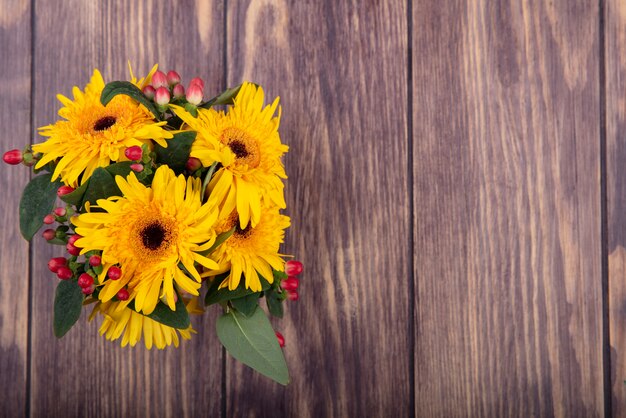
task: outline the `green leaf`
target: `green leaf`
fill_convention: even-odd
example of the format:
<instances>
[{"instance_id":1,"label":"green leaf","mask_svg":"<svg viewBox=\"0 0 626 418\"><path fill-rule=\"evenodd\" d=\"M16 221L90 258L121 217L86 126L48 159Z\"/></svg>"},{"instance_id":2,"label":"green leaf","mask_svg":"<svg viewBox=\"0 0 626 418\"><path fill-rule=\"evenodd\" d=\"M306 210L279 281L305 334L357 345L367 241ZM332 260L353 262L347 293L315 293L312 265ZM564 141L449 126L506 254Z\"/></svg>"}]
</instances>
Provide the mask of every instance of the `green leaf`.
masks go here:
<instances>
[{"instance_id":1,"label":"green leaf","mask_svg":"<svg viewBox=\"0 0 626 418\"><path fill-rule=\"evenodd\" d=\"M167 149L157 144L155 146L155 151L159 162L167 165L177 174L182 173L185 169L186 164L188 160L192 144L194 141L196 136L196 132L190 131L175 133L173 138L166 141L168 145Z\"/></svg>"},{"instance_id":2,"label":"green leaf","mask_svg":"<svg viewBox=\"0 0 626 418\"><path fill-rule=\"evenodd\" d=\"M75 281L69 280L64 280L59 282L56 291L54 303L54 313L53 326L55 336L59 338L63 337L79 319L82 308L82 304L84 297L81 289Z\"/></svg>"},{"instance_id":3,"label":"green leaf","mask_svg":"<svg viewBox=\"0 0 626 418\"><path fill-rule=\"evenodd\" d=\"M238 86L228 89L217 96L208 101L201 104L198 107L207 109L213 106L218 105L230 105L234 104L234 99L238 93L242 85L238 85Z\"/></svg>"},{"instance_id":4,"label":"green leaf","mask_svg":"<svg viewBox=\"0 0 626 418\"><path fill-rule=\"evenodd\" d=\"M104 169L108 172L115 178L115 176L119 175L125 178L133 171L130 167L134 162L127 161L126 162L122 162L109 165Z\"/></svg>"},{"instance_id":5,"label":"green leaf","mask_svg":"<svg viewBox=\"0 0 626 418\"><path fill-rule=\"evenodd\" d=\"M82 207L83 197L88 187L89 180L84 183L79 187L72 192L65 195L61 196L61 200L67 203L75 206L78 208Z\"/></svg>"},{"instance_id":6,"label":"green leaf","mask_svg":"<svg viewBox=\"0 0 626 418\"><path fill-rule=\"evenodd\" d=\"M153 312L146 316L158 322L171 327L179 329L185 329L189 327L190 323L189 314L183 301L180 298L176 303L176 310L172 311L169 306L162 302L158 302ZM132 309L136 311L133 300L128 306Z\"/></svg>"},{"instance_id":7,"label":"green leaf","mask_svg":"<svg viewBox=\"0 0 626 418\"><path fill-rule=\"evenodd\" d=\"M98 199L105 199L112 196L121 196L121 192L116 183L112 175L106 170L102 168L97 168L93 173L89 181L89 185L84 196L83 202L90 202L92 205L96 205Z\"/></svg>"},{"instance_id":8,"label":"green leaf","mask_svg":"<svg viewBox=\"0 0 626 418\"><path fill-rule=\"evenodd\" d=\"M217 322L217 335L223 345L234 358L242 362L262 374L283 385L287 385L289 381L289 375L285 359L269 320L265 315L262 309L257 308L251 316L247 317L233 310L221 316Z\"/></svg>"},{"instance_id":9,"label":"green leaf","mask_svg":"<svg viewBox=\"0 0 626 418\"><path fill-rule=\"evenodd\" d=\"M230 302L236 310L244 315L248 317L252 315L255 311L258 306L258 301L260 297L260 291L246 296L241 298L234 299Z\"/></svg>"},{"instance_id":10,"label":"green leaf","mask_svg":"<svg viewBox=\"0 0 626 418\"><path fill-rule=\"evenodd\" d=\"M284 314L283 301L280 297L274 290L269 290L265 292L266 303L269 311L271 315L275 317L282 318Z\"/></svg>"},{"instance_id":11,"label":"green leaf","mask_svg":"<svg viewBox=\"0 0 626 418\"><path fill-rule=\"evenodd\" d=\"M249 289L245 288L245 279L242 275L241 281L238 287L234 290L229 290L227 287L211 292L211 288L206 296L205 301L206 306L217 303L225 301L231 301L235 299L242 298L255 293L259 293L260 292L255 292ZM262 290L267 290L272 286L261 276L259 276L261 281ZM221 282L223 279L219 281Z\"/></svg>"},{"instance_id":12,"label":"green leaf","mask_svg":"<svg viewBox=\"0 0 626 418\"><path fill-rule=\"evenodd\" d=\"M212 164L207 172L203 181L202 188L201 196L206 197L205 194L206 189L208 186L215 171L218 164L218 162L217 161Z\"/></svg>"},{"instance_id":13,"label":"green leaf","mask_svg":"<svg viewBox=\"0 0 626 418\"><path fill-rule=\"evenodd\" d=\"M51 182L52 174L46 174L33 178L24 189L19 206L20 228L21 234L29 242L43 224L43 218L52 211L57 196L56 194L57 190L61 185L59 181Z\"/></svg>"},{"instance_id":14,"label":"green leaf","mask_svg":"<svg viewBox=\"0 0 626 418\"><path fill-rule=\"evenodd\" d=\"M235 227L232 228L232 229L223 233L218 235L214 243L208 250L199 253L202 255L208 255L214 251L216 249L223 243L234 233L235 229Z\"/></svg>"},{"instance_id":15,"label":"green leaf","mask_svg":"<svg viewBox=\"0 0 626 418\"><path fill-rule=\"evenodd\" d=\"M105 107L116 95L122 94L132 98L143 105L158 119L160 119L160 115L153 102L146 98L140 89L130 82L126 81L114 81L106 84L101 94L100 101Z\"/></svg>"}]
</instances>

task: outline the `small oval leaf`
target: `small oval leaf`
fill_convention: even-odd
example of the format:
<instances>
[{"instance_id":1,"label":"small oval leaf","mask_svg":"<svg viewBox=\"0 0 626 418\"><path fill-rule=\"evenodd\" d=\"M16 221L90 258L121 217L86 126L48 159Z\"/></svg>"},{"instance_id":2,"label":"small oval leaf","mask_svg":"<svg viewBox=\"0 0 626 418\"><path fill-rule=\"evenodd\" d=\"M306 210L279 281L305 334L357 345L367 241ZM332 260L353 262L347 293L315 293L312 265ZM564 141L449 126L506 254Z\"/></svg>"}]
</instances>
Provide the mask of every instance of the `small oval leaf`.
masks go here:
<instances>
[{"instance_id":1,"label":"small oval leaf","mask_svg":"<svg viewBox=\"0 0 626 418\"><path fill-rule=\"evenodd\" d=\"M177 174L182 173L185 169L189 156L192 144L194 141L196 136L196 132L188 131L176 133L173 138L167 141L167 149L157 144L155 146L155 151L159 162L167 165Z\"/></svg>"},{"instance_id":2,"label":"small oval leaf","mask_svg":"<svg viewBox=\"0 0 626 418\"><path fill-rule=\"evenodd\" d=\"M20 228L21 234L29 242L43 224L43 218L52 211L57 196L56 194L57 190L61 185L59 181L51 182L52 174L46 174L33 178L24 189L20 202L19 208Z\"/></svg>"},{"instance_id":3,"label":"small oval leaf","mask_svg":"<svg viewBox=\"0 0 626 418\"><path fill-rule=\"evenodd\" d=\"M179 299L176 303L176 310L172 311L167 305L161 302L158 302L153 312L146 316L158 322L171 327L179 329L187 329L190 325L190 320L188 312L182 299ZM134 302L131 302L131 303L127 306L135 311Z\"/></svg>"},{"instance_id":4,"label":"small oval leaf","mask_svg":"<svg viewBox=\"0 0 626 418\"><path fill-rule=\"evenodd\" d=\"M54 333L57 338L63 337L79 319L82 308L82 304L84 297L81 289L75 281L69 280L64 280L59 282L56 291L54 303L54 316L53 323Z\"/></svg>"}]
</instances>

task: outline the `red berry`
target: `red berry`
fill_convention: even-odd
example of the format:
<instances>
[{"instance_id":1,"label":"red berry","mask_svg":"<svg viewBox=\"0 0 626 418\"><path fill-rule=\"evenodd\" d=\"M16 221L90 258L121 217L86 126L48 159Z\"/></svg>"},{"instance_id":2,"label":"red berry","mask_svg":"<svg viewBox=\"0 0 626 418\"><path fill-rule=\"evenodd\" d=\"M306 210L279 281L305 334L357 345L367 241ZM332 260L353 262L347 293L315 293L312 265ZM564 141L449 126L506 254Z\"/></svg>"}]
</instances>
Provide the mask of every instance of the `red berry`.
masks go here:
<instances>
[{"instance_id":1,"label":"red berry","mask_svg":"<svg viewBox=\"0 0 626 418\"><path fill-rule=\"evenodd\" d=\"M55 211L53 211L56 216L61 217L65 216L67 212L66 208L58 207L53 210Z\"/></svg>"},{"instance_id":2,"label":"red berry","mask_svg":"<svg viewBox=\"0 0 626 418\"><path fill-rule=\"evenodd\" d=\"M121 276L122 275L122 271L119 267L115 266L112 266L108 271L108 277L112 280L118 280Z\"/></svg>"},{"instance_id":3,"label":"red berry","mask_svg":"<svg viewBox=\"0 0 626 418\"><path fill-rule=\"evenodd\" d=\"M62 280L66 280L70 279L73 275L72 271L66 266L59 266L57 272L57 277Z\"/></svg>"},{"instance_id":4,"label":"red berry","mask_svg":"<svg viewBox=\"0 0 626 418\"><path fill-rule=\"evenodd\" d=\"M89 295L93 293L95 289L95 284L94 286L93 284L88 287L83 287L82 289L82 293L86 295Z\"/></svg>"},{"instance_id":5,"label":"red berry","mask_svg":"<svg viewBox=\"0 0 626 418\"><path fill-rule=\"evenodd\" d=\"M289 276L296 276L300 274L303 270L303 264L299 261L294 260L290 260L285 263L285 273Z\"/></svg>"},{"instance_id":6,"label":"red berry","mask_svg":"<svg viewBox=\"0 0 626 418\"><path fill-rule=\"evenodd\" d=\"M66 246L66 248L67 252L71 255L76 256L80 255L80 248L77 247L72 244L68 243Z\"/></svg>"},{"instance_id":7,"label":"red berry","mask_svg":"<svg viewBox=\"0 0 626 418\"><path fill-rule=\"evenodd\" d=\"M179 74L175 71L172 70L167 73L166 77L167 81L170 86L174 86L181 82L181 78Z\"/></svg>"},{"instance_id":8,"label":"red berry","mask_svg":"<svg viewBox=\"0 0 626 418\"><path fill-rule=\"evenodd\" d=\"M12 165L16 165L21 163L23 160L22 152L17 149L13 149L15 150L8 151L4 153L3 157L3 161L8 164Z\"/></svg>"},{"instance_id":9,"label":"red berry","mask_svg":"<svg viewBox=\"0 0 626 418\"><path fill-rule=\"evenodd\" d=\"M94 278L90 275L86 273L84 273L79 276L78 281L78 285L82 288L90 287L94 282Z\"/></svg>"},{"instance_id":10,"label":"red berry","mask_svg":"<svg viewBox=\"0 0 626 418\"><path fill-rule=\"evenodd\" d=\"M199 169L202 165L200 160L199 159L194 157L190 157L187 162L186 165L186 169L190 171L195 171Z\"/></svg>"},{"instance_id":11,"label":"red berry","mask_svg":"<svg viewBox=\"0 0 626 418\"><path fill-rule=\"evenodd\" d=\"M96 267L101 265L101 257L97 255L92 255L89 259L89 263L92 267Z\"/></svg>"},{"instance_id":12,"label":"red berry","mask_svg":"<svg viewBox=\"0 0 626 418\"><path fill-rule=\"evenodd\" d=\"M182 84L177 84L173 87L172 92L173 96L177 99L182 99L184 96L185 98L185 90Z\"/></svg>"},{"instance_id":13,"label":"red berry","mask_svg":"<svg viewBox=\"0 0 626 418\"><path fill-rule=\"evenodd\" d=\"M136 161L141 160L143 152L142 148L139 146L132 146L125 149L125 155L129 160Z\"/></svg>"},{"instance_id":14,"label":"red berry","mask_svg":"<svg viewBox=\"0 0 626 418\"><path fill-rule=\"evenodd\" d=\"M158 89L161 87L167 87L168 85L167 78L165 74L162 71L158 70L153 75L151 81L152 86L156 89Z\"/></svg>"},{"instance_id":15,"label":"red berry","mask_svg":"<svg viewBox=\"0 0 626 418\"><path fill-rule=\"evenodd\" d=\"M68 244L70 244L74 245L74 244L78 239L83 238L83 237L77 234L74 234L70 236L68 240Z\"/></svg>"},{"instance_id":16,"label":"red berry","mask_svg":"<svg viewBox=\"0 0 626 418\"><path fill-rule=\"evenodd\" d=\"M75 189L69 186L61 186L57 191L57 195L60 197L73 192Z\"/></svg>"},{"instance_id":17,"label":"red berry","mask_svg":"<svg viewBox=\"0 0 626 418\"><path fill-rule=\"evenodd\" d=\"M150 85L146 85L142 90L143 94L149 99L153 99L156 91L154 87Z\"/></svg>"},{"instance_id":18,"label":"red berry","mask_svg":"<svg viewBox=\"0 0 626 418\"><path fill-rule=\"evenodd\" d=\"M167 87L160 87L156 90L155 97L155 102L160 105L165 105L169 103L170 99L170 93Z\"/></svg>"},{"instance_id":19,"label":"red berry","mask_svg":"<svg viewBox=\"0 0 626 418\"><path fill-rule=\"evenodd\" d=\"M128 290L124 288L123 288L119 290L117 294L117 298L122 301L124 301L128 300L129 296L130 296Z\"/></svg>"},{"instance_id":20,"label":"red berry","mask_svg":"<svg viewBox=\"0 0 626 418\"><path fill-rule=\"evenodd\" d=\"M192 82L188 88L186 94L186 98L188 102L192 104L197 106L202 102L203 92L203 88L201 84L194 83Z\"/></svg>"},{"instance_id":21,"label":"red berry","mask_svg":"<svg viewBox=\"0 0 626 418\"><path fill-rule=\"evenodd\" d=\"M43 223L49 225L54 223L55 221L55 216L51 214L49 214L45 216L43 220Z\"/></svg>"},{"instance_id":22,"label":"red berry","mask_svg":"<svg viewBox=\"0 0 626 418\"><path fill-rule=\"evenodd\" d=\"M278 340L279 344L281 348L285 346L285 340L283 336L280 332L276 331L275 334Z\"/></svg>"},{"instance_id":23,"label":"red berry","mask_svg":"<svg viewBox=\"0 0 626 418\"><path fill-rule=\"evenodd\" d=\"M56 231L52 229L46 229L42 234L43 237L48 241L49 241L55 238L56 236Z\"/></svg>"},{"instance_id":24,"label":"red berry","mask_svg":"<svg viewBox=\"0 0 626 418\"><path fill-rule=\"evenodd\" d=\"M294 276L289 276L288 278L282 281L281 286L284 289L288 291L293 291L297 289L299 284L299 280Z\"/></svg>"},{"instance_id":25,"label":"red berry","mask_svg":"<svg viewBox=\"0 0 626 418\"><path fill-rule=\"evenodd\" d=\"M63 257L53 257L55 258L51 258L48 262L48 267L51 272L56 273L61 266L66 266L67 262L67 259Z\"/></svg>"},{"instance_id":26,"label":"red berry","mask_svg":"<svg viewBox=\"0 0 626 418\"><path fill-rule=\"evenodd\" d=\"M144 166L142 164L136 163L135 164L131 164L130 167L133 171L137 172L141 172L144 170Z\"/></svg>"},{"instance_id":27,"label":"red berry","mask_svg":"<svg viewBox=\"0 0 626 418\"><path fill-rule=\"evenodd\" d=\"M296 290L292 290L287 292L287 296L290 301L297 301L299 298L298 292Z\"/></svg>"}]
</instances>

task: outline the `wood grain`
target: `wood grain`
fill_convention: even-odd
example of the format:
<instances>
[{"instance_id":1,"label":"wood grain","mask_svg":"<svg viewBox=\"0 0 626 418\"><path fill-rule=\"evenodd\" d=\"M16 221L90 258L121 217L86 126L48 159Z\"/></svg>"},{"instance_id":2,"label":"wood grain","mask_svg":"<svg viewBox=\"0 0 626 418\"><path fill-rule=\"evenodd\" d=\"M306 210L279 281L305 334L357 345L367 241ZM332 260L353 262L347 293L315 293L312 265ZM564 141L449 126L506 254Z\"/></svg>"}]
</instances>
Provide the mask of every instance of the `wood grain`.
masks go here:
<instances>
[{"instance_id":1,"label":"wood grain","mask_svg":"<svg viewBox=\"0 0 626 418\"><path fill-rule=\"evenodd\" d=\"M51 321L53 293L58 280L46 268L46 260L53 255L61 255L60 248L54 251L40 240L35 245L33 256L34 285L33 292L32 351L32 387L31 408L33 416L216 416L221 412L222 349L214 334L214 317L209 315L192 321L199 333L189 342L183 342L180 348L149 352L141 345L133 349L119 347L119 343L108 342L97 334L99 323L86 323L86 313L73 330L61 340L56 340L52 333ZM57 92L69 95L73 85L85 86L94 67L100 68L107 80L127 78L127 59L131 60L137 74L145 74L156 61L166 70L176 68L186 80L202 75L206 82L206 91L219 92L223 85L223 5L220 1L176 2L87 2L75 0L66 2L36 2L35 102L34 115L36 126L54 122L59 104L54 97Z\"/></svg>"},{"instance_id":2,"label":"wood grain","mask_svg":"<svg viewBox=\"0 0 626 418\"><path fill-rule=\"evenodd\" d=\"M0 373L5 384L0 394L0 415L5 413L11 416L23 416L26 410L27 394L27 369L29 270L28 245L20 235L18 213L19 197L29 178L29 170L22 165L13 167L0 162L0 188L4 197L0 202L1 223L0 266ZM0 153L16 148L21 150L30 142L31 130L30 116L31 64L31 45L30 4L27 0L19 1L0 0L0 43L3 57L0 61L0 74L4 75L3 85L0 91L0 102L6 105L0 113L0 125L4 128L0 139Z\"/></svg>"},{"instance_id":3,"label":"wood grain","mask_svg":"<svg viewBox=\"0 0 626 418\"><path fill-rule=\"evenodd\" d=\"M425 417L480 416L603 416L601 221L599 93L599 18L597 1L479 1L467 2L415 2L413 9L413 104L416 294L416 414Z\"/></svg>"},{"instance_id":4,"label":"wood grain","mask_svg":"<svg viewBox=\"0 0 626 418\"><path fill-rule=\"evenodd\" d=\"M285 318L274 324L286 337L285 351L293 382L285 388L273 383L227 357L227 416L360 417L368 416L397 417L410 415L410 388L409 285L410 280L407 145L407 50L406 1L361 2L263 0L228 3L228 81L231 86L245 79L261 83L270 97L280 95L283 108L280 132L282 140L292 148L285 160L289 179L286 186L287 213L293 217L293 224L286 238L285 252L296 255L305 265L298 302L289 304Z\"/></svg>"},{"instance_id":5,"label":"wood grain","mask_svg":"<svg viewBox=\"0 0 626 418\"><path fill-rule=\"evenodd\" d=\"M626 342L626 179L623 166L626 159L626 60L626 4L621 1L606 0L605 5L605 29L606 113L607 169L607 189L609 288L609 320L611 359L612 409L613 415L619 417L626 416Z\"/></svg>"}]
</instances>

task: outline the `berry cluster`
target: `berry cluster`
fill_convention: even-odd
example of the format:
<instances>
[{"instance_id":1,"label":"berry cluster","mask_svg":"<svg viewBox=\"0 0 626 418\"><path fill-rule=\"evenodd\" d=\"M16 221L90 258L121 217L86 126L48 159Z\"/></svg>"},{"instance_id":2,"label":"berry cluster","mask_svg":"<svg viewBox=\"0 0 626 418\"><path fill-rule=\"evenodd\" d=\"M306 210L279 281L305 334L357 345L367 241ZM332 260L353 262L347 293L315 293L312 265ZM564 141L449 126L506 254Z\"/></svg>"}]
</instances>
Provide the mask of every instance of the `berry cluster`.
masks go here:
<instances>
[{"instance_id":1,"label":"berry cluster","mask_svg":"<svg viewBox=\"0 0 626 418\"><path fill-rule=\"evenodd\" d=\"M287 295L287 299L294 301L299 300L299 295L297 291L299 284L298 276L303 272L303 265L300 261L290 260L285 263L285 272L288 276L286 279L282 280L280 285ZM285 338L280 332L276 331L275 333L281 348L285 346Z\"/></svg>"},{"instance_id":2,"label":"berry cluster","mask_svg":"<svg viewBox=\"0 0 626 418\"><path fill-rule=\"evenodd\" d=\"M175 71L170 71L166 74L159 70L153 74L150 85L145 86L142 90L144 94L148 99L152 100L164 110L169 103L173 101L185 106L188 110L197 106L202 102L204 86L204 81L198 77L193 78L190 82L186 92L184 87L181 83L181 76Z\"/></svg>"}]
</instances>

